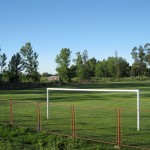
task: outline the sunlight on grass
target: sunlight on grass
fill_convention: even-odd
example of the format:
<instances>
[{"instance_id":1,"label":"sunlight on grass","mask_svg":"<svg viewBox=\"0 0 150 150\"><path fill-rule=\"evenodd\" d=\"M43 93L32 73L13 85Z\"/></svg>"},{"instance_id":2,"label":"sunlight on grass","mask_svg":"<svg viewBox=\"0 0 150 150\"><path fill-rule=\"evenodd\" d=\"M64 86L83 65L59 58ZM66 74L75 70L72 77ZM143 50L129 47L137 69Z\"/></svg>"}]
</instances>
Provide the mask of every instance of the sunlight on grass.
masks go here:
<instances>
[{"instance_id":1,"label":"sunlight on grass","mask_svg":"<svg viewBox=\"0 0 150 150\"><path fill-rule=\"evenodd\" d=\"M117 108L121 108L122 136L122 140L123 144L128 145L133 145L146 147L150 147L149 141L150 135L150 128L149 126L150 122L148 118L150 117L150 111L146 111L150 109L149 94L150 96L149 87L149 82L127 82L117 83L113 83L89 85L77 85L63 86L66 88L104 88L109 89L112 87L115 89L141 89L141 100L140 104L141 110L141 130L139 131L136 130L136 93L123 93L101 92L77 92L55 91L50 91L49 112L50 118L48 121L46 118L46 89L42 88L27 90L0 90L0 121L4 123L10 123L10 105L8 100L13 99L13 123L19 126L31 127L32 128L37 129L37 102L40 102L41 114L41 128L43 131L54 132L62 134L71 136L72 132L71 125L71 106L75 104L76 112L76 133L78 137L97 139L109 142L116 143L116 112Z\"/></svg>"}]
</instances>

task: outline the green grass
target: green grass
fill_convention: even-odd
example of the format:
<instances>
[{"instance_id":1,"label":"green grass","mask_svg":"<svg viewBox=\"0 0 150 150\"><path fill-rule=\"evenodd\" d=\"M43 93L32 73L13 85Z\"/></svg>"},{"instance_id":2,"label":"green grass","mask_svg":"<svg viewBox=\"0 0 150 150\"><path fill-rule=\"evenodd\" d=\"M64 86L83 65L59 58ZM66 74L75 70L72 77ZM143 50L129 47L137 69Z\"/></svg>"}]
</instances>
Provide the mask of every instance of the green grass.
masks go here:
<instances>
[{"instance_id":1,"label":"green grass","mask_svg":"<svg viewBox=\"0 0 150 150\"><path fill-rule=\"evenodd\" d=\"M22 126L24 127L36 129L37 127L37 113L36 109L37 101L41 103L41 111L42 115L41 130L44 131L53 132L65 135L71 136L71 106L75 104L76 112L76 133L77 137L82 138L86 138L94 140L98 140L113 143L115 146L116 138L116 110L118 107L122 108L121 112L122 132L122 141L124 145L141 146L146 148L150 148L150 111L146 111L150 109L150 103L149 99L150 95L150 81L135 81L125 82L108 82L99 84L87 85L74 85L60 86L66 88L78 88L117 89L139 89L141 96L140 104L141 112L141 126L140 131L136 131L136 93L129 93L95 92L72 92L56 91L50 92L50 101L49 108L50 119L46 121L46 88L38 88L27 90L0 90L0 121L4 123L9 123L9 101L7 100L13 99L13 121L14 125Z\"/></svg>"},{"instance_id":2,"label":"green grass","mask_svg":"<svg viewBox=\"0 0 150 150\"><path fill-rule=\"evenodd\" d=\"M87 149L91 150L92 149L100 150L101 148L103 149L107 149L111 150L111 147L107 145L101 144L97 145L96 143L78 139L74 140L68 137L63 137L61 136L48 134L40 132L41 133L39 133L32 129L28 128L21 128L14 126L4 125L0 125L0 131L1 135L0 142L0 149L3 150L21 150L19 149L26 150L69 150L75 150L80 149L82 150ZM88 145L88 149L87 147Z\"/></svg>"}]
</instances>

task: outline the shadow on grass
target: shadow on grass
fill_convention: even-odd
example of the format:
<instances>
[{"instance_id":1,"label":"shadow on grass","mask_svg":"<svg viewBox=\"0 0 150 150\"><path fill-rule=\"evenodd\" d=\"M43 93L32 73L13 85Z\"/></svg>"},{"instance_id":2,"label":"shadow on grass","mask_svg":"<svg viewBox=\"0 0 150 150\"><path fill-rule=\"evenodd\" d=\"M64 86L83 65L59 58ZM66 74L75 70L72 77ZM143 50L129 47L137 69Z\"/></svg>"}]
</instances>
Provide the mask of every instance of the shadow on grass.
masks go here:
<instances>
[{"instance_id":1,"label":"shadow on grass","mask_svg":"<svg viewBox=\"0 0 150 150\"><path fill-rule=\"evenodd\" d=\"M134 88L139 89L144 88L146 91L145 87L146 88L150 89L149 84L150 86L150 81L129 81L131 82L127 81L129 82L104 82L97 84L74 84L68 85L52 86L50 87L57 88L76 88L81 89L79 88L83 89L84 88L86 89L97 88L95 89L100 88L108 88L121 89L125 88L128 89L132 89ZM37 94L46 93L46 87L42 88L33 88L27 89L21 90L23 89L9 90L2 90L1 89L0 94L25 94L32 93Z\"/></svg>"},{"instance_id":2,"label":"shadow on grass","mask_svg":"<svg viewBox=\"0 0 150 150\"><path fill-rule=\"evenodd\" d=\"M112 100L113 98L122 99L134 98L133 94L127 94L123 93L119 94L113 93L110 92L105 94L104 92L95 93L85 92L77 92L55 91L51 91L50 94L50 100L54 102L72 102L76 101L76 102L84 100L84 101L93 100ZM147 93L142 93L141 91L141 97L144 98L150 97L150 93L148 93L150 90L150 81L133 81L129 82L105 82L98 84L86 84L82 85L78 84L73 85L53 86L50 87L62 88L66 88L91 89L135 89L139 89L142 91L146 92ZM15 100L24 100L37 101L41 101L45 102L46 100L46 88L32 88L34 89L16 90L0 90L0 99L4 99L4 98L8 99L11 98Z\"/></svg>"}]
</instances>

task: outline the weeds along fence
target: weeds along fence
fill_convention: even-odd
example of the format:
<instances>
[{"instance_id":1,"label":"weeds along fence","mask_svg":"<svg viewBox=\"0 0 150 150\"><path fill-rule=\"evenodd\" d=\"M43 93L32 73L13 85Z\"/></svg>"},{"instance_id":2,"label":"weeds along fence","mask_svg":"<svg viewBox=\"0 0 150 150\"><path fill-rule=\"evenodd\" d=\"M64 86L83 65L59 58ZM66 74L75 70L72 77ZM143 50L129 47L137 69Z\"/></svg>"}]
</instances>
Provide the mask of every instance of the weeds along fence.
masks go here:
<instances>
[{"instance_id":1,"label":"weeds along fence","mask_svg":"<svg viewBox=\"0 0 150 150\"><path fill-rule=\"evenodd\" d=\"M17 126L36 129L39 132L45 132L53 134L56 134L64 136L68 136L74 138L84 139L86 140L108 144L113 146L122 147L143 149L147 150L150 149L150 110L141 110L141 117L140 131L137 131L136 124L136 110L123 109L119 108L110 108L92 107L78 106L62 105L55 103L56 104L51 103L49 106L49 118L47 121L46 114L46 103L42 103L30 101L16 101L0 100L0 124L9 124Z\"/></svg>"}]
</instances>

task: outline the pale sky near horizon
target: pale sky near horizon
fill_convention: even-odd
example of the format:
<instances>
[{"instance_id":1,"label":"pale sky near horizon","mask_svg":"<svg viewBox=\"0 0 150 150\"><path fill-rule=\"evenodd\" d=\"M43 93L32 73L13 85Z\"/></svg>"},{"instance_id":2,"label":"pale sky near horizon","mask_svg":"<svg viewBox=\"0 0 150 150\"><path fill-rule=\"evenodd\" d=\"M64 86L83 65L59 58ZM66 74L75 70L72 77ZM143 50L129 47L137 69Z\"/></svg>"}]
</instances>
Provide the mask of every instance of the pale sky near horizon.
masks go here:
<instances>
[{"instance_id":1,"label":"pale sky near horizon","mask_svg":"<svg viewBox=\"0 0 150 150\"><path fill-rule=\"evenodd\" d=\"M135 46L143 45L150 42L150 0L0 0L0 44L2 53L6 53L8 58L7 62L11 60L12 55L19 51L22 46L27 42L31 42L34 51L39 54L39 73L48 72L54 75L56 66L55 59L57 54L59 54L62 48L68 48L72 51L71 58L72 59L76 57L75 53L79 51L81 53L86 49L90 58L94 57L98 60L106 59L111 56L115 56L115 51L117 51L119 56L125 58L132 65L131 49Z\"/></svg>"}]
</instances>

